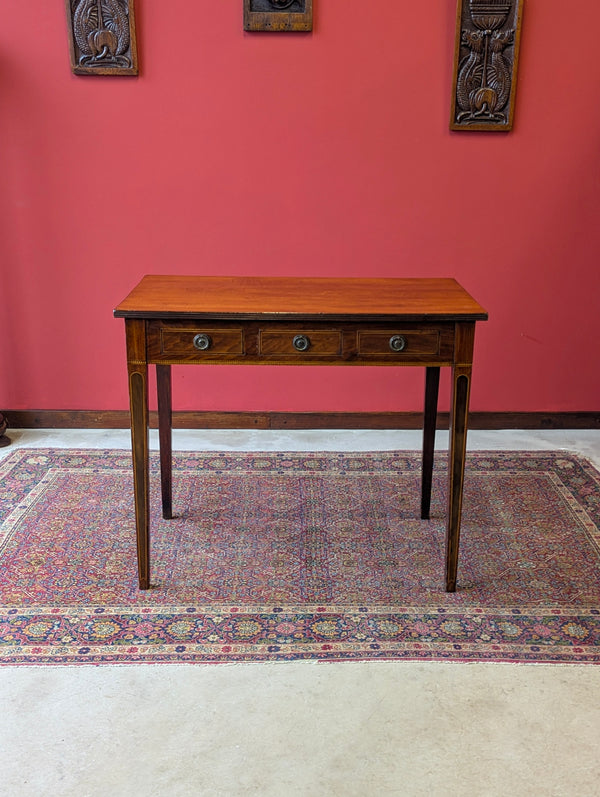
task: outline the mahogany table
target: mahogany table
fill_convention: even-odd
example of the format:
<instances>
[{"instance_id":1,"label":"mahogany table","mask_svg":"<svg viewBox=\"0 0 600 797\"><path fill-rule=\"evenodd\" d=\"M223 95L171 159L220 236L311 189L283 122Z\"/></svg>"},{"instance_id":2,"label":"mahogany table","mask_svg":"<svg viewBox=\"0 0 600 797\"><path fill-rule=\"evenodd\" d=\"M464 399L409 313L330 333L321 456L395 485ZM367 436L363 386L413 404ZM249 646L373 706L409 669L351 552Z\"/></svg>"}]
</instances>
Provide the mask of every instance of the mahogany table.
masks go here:
<instances>
[{"instance_id":1,"label":"mahogany table","mask_svg":"<svg viewBox=\"0 0 600 797\"><path fill-rule=\"evenodd\" d=\"M125 319L131 422L139 587L144 590L150 587L148 428L148 364L156 365L163 517L172 518L171 364L217 364L367 366L420 366L426 368L421 501L421 518L429 518L440 367L451 367L450 445L445 590L455 592L457 571L467 429L475 323L487 319L487 313L454 279L370 279L165 276L151 275L144 278L114 311L114 316Z\"/></svg>"}]
</instances>

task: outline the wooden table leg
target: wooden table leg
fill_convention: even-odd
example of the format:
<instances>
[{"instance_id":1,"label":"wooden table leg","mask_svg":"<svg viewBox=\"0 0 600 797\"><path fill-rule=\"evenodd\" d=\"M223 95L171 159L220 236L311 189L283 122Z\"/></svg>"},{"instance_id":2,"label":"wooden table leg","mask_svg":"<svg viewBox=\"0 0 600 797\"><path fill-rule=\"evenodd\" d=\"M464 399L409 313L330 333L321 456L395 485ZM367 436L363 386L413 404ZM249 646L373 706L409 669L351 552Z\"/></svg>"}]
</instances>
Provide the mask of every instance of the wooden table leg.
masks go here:
<instances>
[{"instance_id":1,"label":"wooden table leg","mask_svg":"<svg viewBox=\"0 0 600 797\"><path fill-rule=\"evenodd\" d=\"M440 367L426 367L426 374L423 441L422 464L421 515L421 519L429 519L430 510L435 439L440 371Z\"/></svg>"},{"instance_id":2,"label":"wooden table leg","mask_svg":"<svg viewBox=\"0 0 600 797\"><path fill-rule=\"evenodd\" d=\"M126 326L128 366L131 424L134 489L139 587L142 591L148 589L150 585L149 495L149 455L148 426L148 368L145 358L145 325L143 321L126 319Z\"/></svg>"},{"instance_id":3,"label":"wooden table leg","mask_svg":"<svg viewBox=\"0 0 600 797\"><path fill-rule=\"evenodd\" d=\"M171 366L156 364L158 404L158 418L161 480L162 513L164 520L173 518L172 509L172 400L171 377Z\"/></svg>"},{"instance_id":4,"label":"wooden table leg","mask_svg":"<svg viewBox=\"0 0 600 797\"><path fill-rule=\"evenodd\" d=\"M474 323L456 324L455 363L452 369L452 394L450 414L450 441L448 495L448 519L446 543L446 592L454 592L456 588L464 475L467 435L474 332Z\"/></svg>"}]
</instances>

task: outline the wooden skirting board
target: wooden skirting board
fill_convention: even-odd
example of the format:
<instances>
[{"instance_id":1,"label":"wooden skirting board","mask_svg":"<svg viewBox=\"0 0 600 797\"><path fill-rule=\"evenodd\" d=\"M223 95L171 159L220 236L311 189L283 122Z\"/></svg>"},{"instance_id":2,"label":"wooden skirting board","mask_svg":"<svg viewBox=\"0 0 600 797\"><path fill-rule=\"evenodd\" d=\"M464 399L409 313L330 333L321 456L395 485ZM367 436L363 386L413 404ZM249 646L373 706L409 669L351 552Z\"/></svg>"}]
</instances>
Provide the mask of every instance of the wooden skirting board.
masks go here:
<instances>
[{"instance_id":1,"label":"wooden skirting board","mask_svg":"<svg viewBox=\"0 0 600 797\"><path fill-rule=\"evenodd\" d=\"M173 413L173 424L174 428L205 429L405 429L419 429L422 425L422 414L418 412L362 412L346 413L326 412L322 413L266 412L204 412L182 411ZM600 412L472 412L469 417L469 429L600 429ZM129 412L124 410L114 411L62 410L5 410L4 413L10 428L87 428L92 429L99 428L116 429L129 427ZM448 413L440 412L438 416L438 428L448 428ZM156 412L150 412L150 423L153 428L158 424Z\"/></svg>"}]
</instances>

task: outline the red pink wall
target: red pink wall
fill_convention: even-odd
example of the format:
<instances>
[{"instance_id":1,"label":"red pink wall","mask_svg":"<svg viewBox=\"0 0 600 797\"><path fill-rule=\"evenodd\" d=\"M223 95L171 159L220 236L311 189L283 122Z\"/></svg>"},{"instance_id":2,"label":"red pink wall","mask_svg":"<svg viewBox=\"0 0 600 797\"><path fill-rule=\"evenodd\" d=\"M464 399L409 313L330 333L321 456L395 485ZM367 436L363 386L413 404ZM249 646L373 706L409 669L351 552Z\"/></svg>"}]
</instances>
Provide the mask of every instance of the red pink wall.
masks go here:
<instances>
[{"instance_id":1,"label":"red pink wall","mask_svg":"<svg viewBox=\"0 0 600 797\"><path fill-rule=\"evenodd\" d=\"M61 2L4 0L0 33L0 323L1 347L0 409L123 409L127 407L123 323L112 318L112 310L144 273L388 276L454 276L489 310L490 321L478 327L472 409L483 411L591 411L599 409L600 185L600 61L596 56L600 5L587 3L574 18L560 0L527 0L524 17L515 124L512 134L448 132L456 0L428 3L316 0L313 34L249 34L242 31L242 0L137 2L140 77L76 77L70 73L65 12ZM419 409L422 375L398 369L276 369L211 367L175 369L174 398L176 409L374 411Z\"/></svg>"}]
</instances>

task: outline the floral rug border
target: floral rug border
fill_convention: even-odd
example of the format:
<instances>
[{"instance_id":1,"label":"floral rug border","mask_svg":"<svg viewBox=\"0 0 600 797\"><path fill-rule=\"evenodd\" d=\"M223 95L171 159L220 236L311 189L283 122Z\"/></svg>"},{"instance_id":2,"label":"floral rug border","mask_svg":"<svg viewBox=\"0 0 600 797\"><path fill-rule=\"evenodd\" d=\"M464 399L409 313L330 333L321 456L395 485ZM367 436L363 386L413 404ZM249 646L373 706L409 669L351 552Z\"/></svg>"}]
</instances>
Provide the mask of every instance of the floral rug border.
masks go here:
<instances>
[{"instance_id":1,"label":"floral rug border","mask_svg":"<svg viewBox=\"0 0 600 797\"><path fill-rule=\"evenodd\" d=\"M320 607L298 610L282 607L170 607L150 608L54 607L25 609L0 609L0 627L9 625L2 634L0 664L54 664L239 662L284 661L308 659L341 661L383 659L479 661L600 663L600 609L574 613L564 610L474 608L459 611L390 607Z\"/></svg>"}]
</instances>

